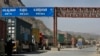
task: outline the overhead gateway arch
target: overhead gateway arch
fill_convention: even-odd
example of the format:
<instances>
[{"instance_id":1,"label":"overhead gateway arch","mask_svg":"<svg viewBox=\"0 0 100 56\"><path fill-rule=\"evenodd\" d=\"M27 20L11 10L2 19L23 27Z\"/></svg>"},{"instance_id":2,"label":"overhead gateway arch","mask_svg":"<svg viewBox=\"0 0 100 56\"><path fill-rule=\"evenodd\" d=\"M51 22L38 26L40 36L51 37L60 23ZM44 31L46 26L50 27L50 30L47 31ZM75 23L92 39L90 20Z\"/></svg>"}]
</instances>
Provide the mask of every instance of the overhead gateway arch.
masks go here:
<instances>
[{"instance_id":1,"label":"overhead gateway arch","mask_svg":"<svg viewBox=\"0 0 100 56\"><path fill-rule=\"evenodd\" d=\"M54 36L53 40L54 46L57 46L57 17L64 17L77 18L100 18L100 8L98 7L55 7L54 10Z\"/></svg>"}]
</instances>

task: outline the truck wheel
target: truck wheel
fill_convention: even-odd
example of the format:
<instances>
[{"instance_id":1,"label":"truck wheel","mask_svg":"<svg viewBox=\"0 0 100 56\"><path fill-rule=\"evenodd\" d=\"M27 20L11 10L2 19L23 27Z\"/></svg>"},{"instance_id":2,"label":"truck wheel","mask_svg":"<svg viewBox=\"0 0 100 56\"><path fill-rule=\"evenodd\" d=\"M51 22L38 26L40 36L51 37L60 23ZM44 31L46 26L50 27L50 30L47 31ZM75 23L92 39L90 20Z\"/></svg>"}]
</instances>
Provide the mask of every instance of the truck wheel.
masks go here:
<instances>
[{"instance_id":1,"label":"truck wheel","mask_svg":"<svg viewBox=\"0 0 100 56\"><path fill-rule=\"evenodd\" d=\"M20 48L19 46L17 49L17 54L20 54L22 50L21 46Z\"/></svg>"}]
</instances>

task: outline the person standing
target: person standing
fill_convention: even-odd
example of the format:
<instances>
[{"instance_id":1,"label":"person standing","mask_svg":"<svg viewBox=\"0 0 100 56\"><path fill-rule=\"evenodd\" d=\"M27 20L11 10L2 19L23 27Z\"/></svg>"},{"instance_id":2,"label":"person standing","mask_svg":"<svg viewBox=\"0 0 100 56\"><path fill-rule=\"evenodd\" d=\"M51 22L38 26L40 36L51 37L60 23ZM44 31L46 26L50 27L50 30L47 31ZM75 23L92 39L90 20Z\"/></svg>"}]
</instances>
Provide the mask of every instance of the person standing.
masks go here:
<instances>
[{"instance_id":1,"label":"person standing","mask_svg":"<svg viewBox=\"0 0 100 56\"><path fill-rule=\"evenodd\" d=\"M13 48L12 39L9 37L7 41L7 49L6 47L7 51L7 56L12 56L12 52Z\"/></svg>"},{"instance_id":2,"label":"person standing","mask_svg":"<svg viewBox=\"0 0 100 56\"><path fill-rule=\"evenodd\" d=\"M98 54L100 51L99 52L100 46L100 42L98 40L96 44L96 50Z\"/></svg>"},{"instance_id":3,"label":"person standing","mask_svg":"<svg viewBox=\"0 0 100 56\"><path fill-rule=\"evenodd\" d=\"M71 43L73 49L75 47L76 41L75 37L73 37L71 39Z\"/></svg>"},{"instance_id":4,"label":"person standing","mask_svg":"<svg viewBox=\"0 0 100 56\"><path fill-rule=\"evenodd\" d=\"M4 47L5 43L4 45L4 39L0 39L0 56L3 55L1 56L5 56L5 45Z\"/></svg>"},{"instance_id":5,"label":"person standing","mask_svg":"<svg viewBox=\"0 0 100 56\"><path fill-rule=\"evenodd\" d=\"M61 46L59 42L58 43L58 51L60 51Z\"/></svg>"},{"instance_id":6,"label":"person standing","mask_svg":"<svg viewBox=\"0 0 100 56\"><path fill-rule=\"evenodd\" d=\"M82 38L79 38L77 43L77 47L80 49L81 49L83 45L82 40Z\"/></svg>"}]
</instances>

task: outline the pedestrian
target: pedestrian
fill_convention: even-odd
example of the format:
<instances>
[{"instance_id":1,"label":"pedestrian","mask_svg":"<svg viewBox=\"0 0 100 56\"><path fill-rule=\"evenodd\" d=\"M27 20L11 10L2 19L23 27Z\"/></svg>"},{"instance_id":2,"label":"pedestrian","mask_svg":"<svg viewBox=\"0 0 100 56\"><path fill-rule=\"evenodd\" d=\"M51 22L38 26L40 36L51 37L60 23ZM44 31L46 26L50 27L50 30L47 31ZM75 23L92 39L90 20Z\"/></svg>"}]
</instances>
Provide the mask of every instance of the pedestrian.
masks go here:
<instances>
[{"instance_id":1,"label":"pedestrian","mask_svg":"<svg viewBox=\"0 0 100 56\"><path fill-rule=\"evenodd\" d=\"M83 45L82 40L80 37L77 42L77 46L80 50L81 49Z\"/></svg>"},{"instance_id":2,"label":"pedestrian","mask_svg":"<svg viewBox=\"0 0 100 56\"><path fill-rule=\"evenodd\" d=\"M75 46L75 38L73 36L71 39L71 45L73 49Z\"/></svg>"},{"instance_id":3,"label":"pedestrian","mask_svg":"<svg viewBox=\"0 0 100 56\"><path fill-rule=\"evenodd\" d=\"M58 45L58 51L60 51L61 46L59 42Z\"/></svg>"},{"instance_id":4,"label":"pedestrian","mask_svg":"<svg viewBox=\"0 0 100 56\"><path fill-rule=\"evenodd\" d=\"M4 39L0 39L0 56L5 56L5 48Z\"/></svg>"},{"instance_id":5,"label":"pedestrian","mask_svg":"<svg viewBox=\"0 0 100 56\"><path fill-rule=\"evenodd\" d=\"M98 54L100 51L100 42L98 40L96 44L96 50Z\"/></svg>"},{"instance_id":6,"label":"pedestrian","mask_svg":"<svg viewBox=\"0 0 100 56\"><path fill-rule=\"evenodd\" d=\"M7 48L6 46L7 52L7 56L12 56L12 54L13 46L11 37L9 37L7 41Z\"/></svg>"}]
</instances>

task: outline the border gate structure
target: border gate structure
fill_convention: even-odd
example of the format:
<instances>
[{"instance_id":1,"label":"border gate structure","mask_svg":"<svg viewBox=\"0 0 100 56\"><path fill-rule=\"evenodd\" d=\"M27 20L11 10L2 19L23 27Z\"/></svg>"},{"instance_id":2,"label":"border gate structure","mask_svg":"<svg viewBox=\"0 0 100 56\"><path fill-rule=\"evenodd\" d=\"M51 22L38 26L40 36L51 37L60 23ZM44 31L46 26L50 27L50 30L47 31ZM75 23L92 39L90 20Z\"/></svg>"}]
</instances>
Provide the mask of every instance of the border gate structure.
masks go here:
<instances>
[{"instance_id":1,"label":"border gate structure","mask_svg":"<svg viewBox=\"0 0 100 56\"><path fill-rule=\"evenodd\" d=\"M2 14L1 18L2 17L8 17L6 16L10 17L8 16L12 17L16 17L19 16L17 17L21 16L28 17L26 16L30 17L28 16L35 17L42 17L40 16L45 17L53 17L54 18L53 21L53 32L54 30L53 39L53 44L56 48L58 43L57 40L57 17L62 17L77 18L100 18L100 8L98 7L33 7L29 8L31 7L26 8L28 7L23 7L11 8L7 7L9 8L2 8L1 11L0 16Z\"/></svg>"},{"instance_id":2,"label":"border gate structure","mask_svg":"<svg viewBox=\"0 0 100 56\"><path fill-rule=\"evenodd\" d=\"M63 17L76 18L100 18L100 8L98 7L55 7L54 10L54 39L53 37L54 41L54 46L57 46L57 17Z\"/></svg>"}]
</instances>

